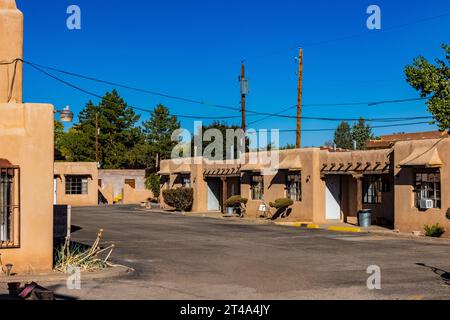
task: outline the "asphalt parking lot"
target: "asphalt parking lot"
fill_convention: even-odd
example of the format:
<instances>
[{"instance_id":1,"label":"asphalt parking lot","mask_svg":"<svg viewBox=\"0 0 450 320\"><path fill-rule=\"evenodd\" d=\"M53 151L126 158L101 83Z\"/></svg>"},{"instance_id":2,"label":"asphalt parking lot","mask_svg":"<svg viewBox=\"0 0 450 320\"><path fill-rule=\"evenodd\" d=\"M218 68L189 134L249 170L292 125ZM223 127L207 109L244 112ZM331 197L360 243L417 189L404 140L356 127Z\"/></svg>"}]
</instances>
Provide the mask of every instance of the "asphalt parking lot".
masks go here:
<instances>
[{"instance_id":1,"label":"asphalt parking lot","mask_svg":"<svg viewBox=\"0 0 450 320\"><path fill-rule=\"evenodd\" d=\"M92 243L99 228L104 229L104 242L117 245L113 255L114 262L132 267L137 271L133 275L117 279L90 281L82 281L82 290L68 290L63 286L55 287L57 292L78 299L450 299L450 242L431 242L366 234L349 234L318 230L310 230L199 217L188 217L177 214L151 212L135 207L117 206L119 207L73 208L74 240L87 244ZM381 290L369 290L366 283L369 276L367 269L371 264L381 268Z\"/></svg>"}]
</instances>

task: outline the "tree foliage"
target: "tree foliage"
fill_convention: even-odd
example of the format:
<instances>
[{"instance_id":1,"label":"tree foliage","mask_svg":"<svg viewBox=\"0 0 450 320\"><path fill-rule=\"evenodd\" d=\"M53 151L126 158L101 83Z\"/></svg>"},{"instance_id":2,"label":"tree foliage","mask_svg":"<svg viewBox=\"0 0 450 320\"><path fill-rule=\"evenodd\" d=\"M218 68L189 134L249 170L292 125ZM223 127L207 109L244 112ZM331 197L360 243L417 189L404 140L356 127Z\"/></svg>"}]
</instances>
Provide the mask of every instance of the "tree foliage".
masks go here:
<instances>
[{"instance_id":1,"label":"tree foliage","mask_svg":"<svg viewBox=\"0 0 450 320\"><path fill-rule=\"evenodd\" d=\"M153 195L153 197L157 199L160 197L161 189L161 179L159 175L153 173L148 176L145 181L145 185L148 190L152 191Z\"/></svg>"},{"instance_id":2,"label":"tree foliage","mask_svg":"<svg viewBox=\"0 0 450 320\"><path fill-rule=\"evenodd\" d=\"M373 135L371 126L365 122L364 118L360 118L359 121L354 124L352 130L352 137L355 142L356 140L356 146L357 150L365 150L368 141L374 138L374 135Z\"/></svg>"},{"instance_id":3,"label":"tree foliage","mask_svg":"<svg viewBox=\"0 0 450 320\"><path fill-rule=\"evenodd\" d=\"M335 144L337 148L348 149L352 149L353 145L353 141L352 132L350 126L346 121L342 121L335 131L334 136L334 144Z\"/></svg>"},{"instance_id":4,"label":"tree foliage","mask_svg":"<svg viewBox=\"0 0 450 320\"><path fill-rule=\"evenodd\" d=\"M436 59L434 65L422 56L420 56L413 61L412 65L408 65L405 70L407 81L413 88L420 92L421 97L429 97L427 104L428 109L432 114L440 130L445 131L450 129L450 46L443 44L442 47L445 52L445 60Z\"/></svg>"},{"instance_id":5,"label":"tree foliage","mask_svg":"<svg viewBox=\"0 0 450 320\"><path fill-rule=\"evenodd\" d=\"M101 166L106 169L127 168L145 168L145 154L144 135L141 129L136 125L140 118L131 107L130 108L115 89L111 92L107 92L97 106L90 100L79 114L79 121L62 139L62 149L66 160L77 162L96 162L96 115L98 115L99 131L99 158Z\"/></svg>"},{"instance_id":6,"label":"tree foliage","mask_svg":"<svg viewBox=\"0 0 450 320\"><path fill-rule=\"evenodd\" d=\"M172 150L177 143L171 140L172 134L174 131L180 128L180 124L176 116L170 115L169 109L163 105L160 104L156 106L148 120L143 122L143 131L145 135L145 143L147 147L146 154L147 152L147 159L146 164L147 168L156 169L158 165L155 160L159 157L160 160L170 159Z\"/></svg>"}]
</instances>

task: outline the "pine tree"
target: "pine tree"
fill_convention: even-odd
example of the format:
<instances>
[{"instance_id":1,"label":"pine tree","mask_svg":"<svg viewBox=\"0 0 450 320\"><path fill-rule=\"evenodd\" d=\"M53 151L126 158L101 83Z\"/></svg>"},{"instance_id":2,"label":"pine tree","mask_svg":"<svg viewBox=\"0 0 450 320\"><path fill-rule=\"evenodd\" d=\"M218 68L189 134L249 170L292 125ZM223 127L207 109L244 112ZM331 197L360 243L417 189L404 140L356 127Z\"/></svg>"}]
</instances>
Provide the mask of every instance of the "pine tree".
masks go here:
<instances>
[{"instance_id":1,"label":"pine tree","mask_svg":"<svg viewBox=\"0 0 450 320\"><path fill-rule=\"evenodd\" d=\"M79 114L79 121L64 137L62 143L65 156L70 161L85 161L96 162L96 149L95 145L96 127L95 123L96 115L98 113L99 129L99 156L101 167L106 169L129 168L145 168L142 157L137 153L143 148L144 140L144 136L141 130L136 124L141 116L135 114L134 110L125 103L116 90L105 94L100 103L96 105L90 100Z\"/></svg>"},{"instance_id":2,"label":"pine tree","mask_svg":"<svg viewBox=\"0 0 450 320\"><path fill-rule=\"evenodd\" d=\"M143 122L143 131L145 135L145 152L147 156L146 162L147 168L154 169L158 169L157 167L156 158L159 157L159 160L170 159L172 150L177 143L171 139L173 132L180 128L180 124L176 116L170 115L169 109L160 103L154 109L149 120Z\"/></svg>"},{"instance_id":3,"label":"pine tree","mask_svg":"<svg viewBox=\"0 0 450 320\"><path fill-rule=\"evenodd\" d=\"M353 144L352 140L353 142L352 134L350 126L346 121L342 121L335 131L334 136L334 144L335 144L337 148L348 149L352 149Z\"/></svg>"},{"instance_id":4,"label":"pine tree","mask_svg":"<svg viewBox=\"0 0 450 320\"><path fill-rule=\"evenodd\" d=\"M372 129L368 123L367 126L365 120L361 117L358 122L353 125L352 132L352 137L356 142L356 146L358 150L365 150L368 140L375 138L372 132Z\"/></svg>"}]
</instances>

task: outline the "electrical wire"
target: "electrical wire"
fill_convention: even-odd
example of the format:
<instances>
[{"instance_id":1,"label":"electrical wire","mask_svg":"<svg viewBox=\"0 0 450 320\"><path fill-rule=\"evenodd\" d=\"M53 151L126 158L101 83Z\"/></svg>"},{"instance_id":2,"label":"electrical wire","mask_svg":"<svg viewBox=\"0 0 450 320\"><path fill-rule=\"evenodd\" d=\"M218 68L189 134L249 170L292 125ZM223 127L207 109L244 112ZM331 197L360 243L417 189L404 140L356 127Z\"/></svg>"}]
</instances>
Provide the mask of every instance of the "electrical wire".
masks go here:
<instances>
[{"instance_id":1,"label":"electrical wire","mask_svg":"<svg viewBox=\"0 0 450 320\"><path fill-rule=\"evenodd\" d=\"M362 32L351 35L344 36L325 40L307 43L295 46L292 46L288 48L282 49L265 54L259 55L244 59L240 62L246 62L250 60L257 60L266 58L280 54L289 51L301 48L299 47L305 48L319 46L335 42L344 41L351 39L362 37L368 35L367 30L366 32ZM383 27L382 31L388 31L398 29L425 22L438 19L445 17L450 16L450 12L446 12L439 15L424 18L414 21L402 24L392 26L388 27Z\"/></svg>"},{"instance_id":2,"label":"electrical wire","mask_svg":"<svg viewBox=\"0 0 450 320\"><path fill-rule=\"evenodd\" d=\"M97 94L82 88L64 80L54 75L27 61L24 61L25 64L29 65L36 70L54 79L55 80L73 88L77 90L93 96L100 99L103 99L103 97ZM372 118L364 119L368 122L394 122L410 120L431 119L431 117L402 117L398 118ZM190 115L176 114L171 114L180 118L197 119L214 119L218 120L223 119L230 119L239 118L239 116L216 116L210 117ZM333 122L338 121L357 121L361 118L338 118L316 117L304 117L304 116L300 119L308 120L331 121ZM279 117L292 119L296 119L296 116L269 113L255 112L256 114L261 115ZM129 105L133 109L145 112L153 112L150 110L145 108Z\"/></svg>"},{"instance_id":3,"label":"electrical wire","mask_svg":"<svg viewBox=\"0 0 450 320\"><path fill-rule=\"evenodd\" d=\"M410 126L424 124L430 124L430 122L414 122L412 123L406 123L391 125L385 125L371 126L372 129L381 128L389 128L406 126ZM321 129L304 129L300 131L305 132L319 132L330 131L334 131L337 129L335 128L323 128ZM278 131L281 132L296 132L296 130L286 129L282 129Z\"/></svg>"},{"instance_id":4,"label":"electrical wire","mask_svg":"<svg viewBox=\"0 0 450 320\"><path fill-rule=\"evenodd\" d=\"M152 95L154 95L185 102L203 105L225 109L238 111L240 112L242 108L207 102L200 100L191 99L157 92L128 85L92 77L44 65L24 60L24 63L45 69L68 75L84 79L109 85ZM412 98L389 100L372 101L362 102L352 102L330 103L321 103L303 104L302 107L312 107L335 106L371 106L394 103L402 103L427 99L428 98ZM276 117L280 117L279 112L275 113L261 113L250 108L245 111L257 115L270 115ZM296 116L290 116L292 118L296 118ZM291 107L292 108L296 108L296 105ZM280 116L285 118L289 116Z\"/></svg>"},{"instance_id":5,"label":"electrical wire","mask_svg":"<svg viewBox=\"0 0 450 320\"><path fill-rule=\"evenodd\" d=\"M78 86L68 82L45 71L34 65L25 61L23 62L27 64L38 71L54 79L55 80L75 89L100 99L105 100L109 103L119 105L122 105L118 103L107 99L97 94L82 88ZM212 117L204 116L196 116L186 115L174 114L170 114L171 116L175 116L179 118L200 119L223 119L240 118L237 116L216 116ZM126 105L133 109L144 112L152 113L154 111L141 107L134 106L130 105Z\"/></svg>"}]
</instances>

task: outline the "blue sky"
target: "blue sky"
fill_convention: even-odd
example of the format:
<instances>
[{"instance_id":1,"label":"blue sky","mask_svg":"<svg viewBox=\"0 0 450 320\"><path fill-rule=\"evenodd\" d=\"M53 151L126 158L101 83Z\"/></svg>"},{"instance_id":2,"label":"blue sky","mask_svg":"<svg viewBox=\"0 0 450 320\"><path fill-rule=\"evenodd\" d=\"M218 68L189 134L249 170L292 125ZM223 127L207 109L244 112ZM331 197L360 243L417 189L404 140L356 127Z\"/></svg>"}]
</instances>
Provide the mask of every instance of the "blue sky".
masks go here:
<instances>
[{"instance_id":1,"label":"blue sky","mask_svg":"<svg viewBox=\"0 0 450 320\"><path fill-rule=\"evenodd\" d=\"M450 12L450 2L446 0L421 1L413 0L284 1L204 0L189 1L173 0L160 1L146 0L46 0L34 1L16 0L25 17L25 59L79 73L174 95L238 107L240 98L238 78L241 60L245 59L251 91L247 99L248 109L273 113L296 104L297 80L295 58L299 46L304 45L304 104L384 100L418 97L418 93L407 85L403 72L404 67L420 54L430 59L442 56L441 44L450 40L450 16L414 23L420 20ZM25 65L24 90L25 100L32 102L50 102L59 108L68 105L77 113L91 97L47 78ZM366 117L407 117L428 115L424 102L366 107L304 107L304 116L349 118ZM207 116L240 116L235 112L181 102L119 89L121 94L129 104L151 109L160 102L169 107L173 113ZM382 31L371 31L366 28L366 8L372 4L380 5L382 12ZM72 4L79 5L82 13L82 30L73 31L66 29L66 8ZM272 118L254 125L256 129L261 128L295 129L295 119ZM332 138L333 132L303 132L303 146L320 145ZM112 87L64 76L65 79L91 91L101 94ZM426 124L409 127L374 129L377 135L401 131L409 132L436 129ZM303 120L304 129L331 128L338 126L335 122ZM295 142L295 133L281 133L281 144ZM350 36L360 36L318 45L308 44ZM182 120L182 126L192 130L193 120ZM249 122L261 117L248 117ZM142 114L144 120L149 114Z\"/></svg>"}]
</instances>

